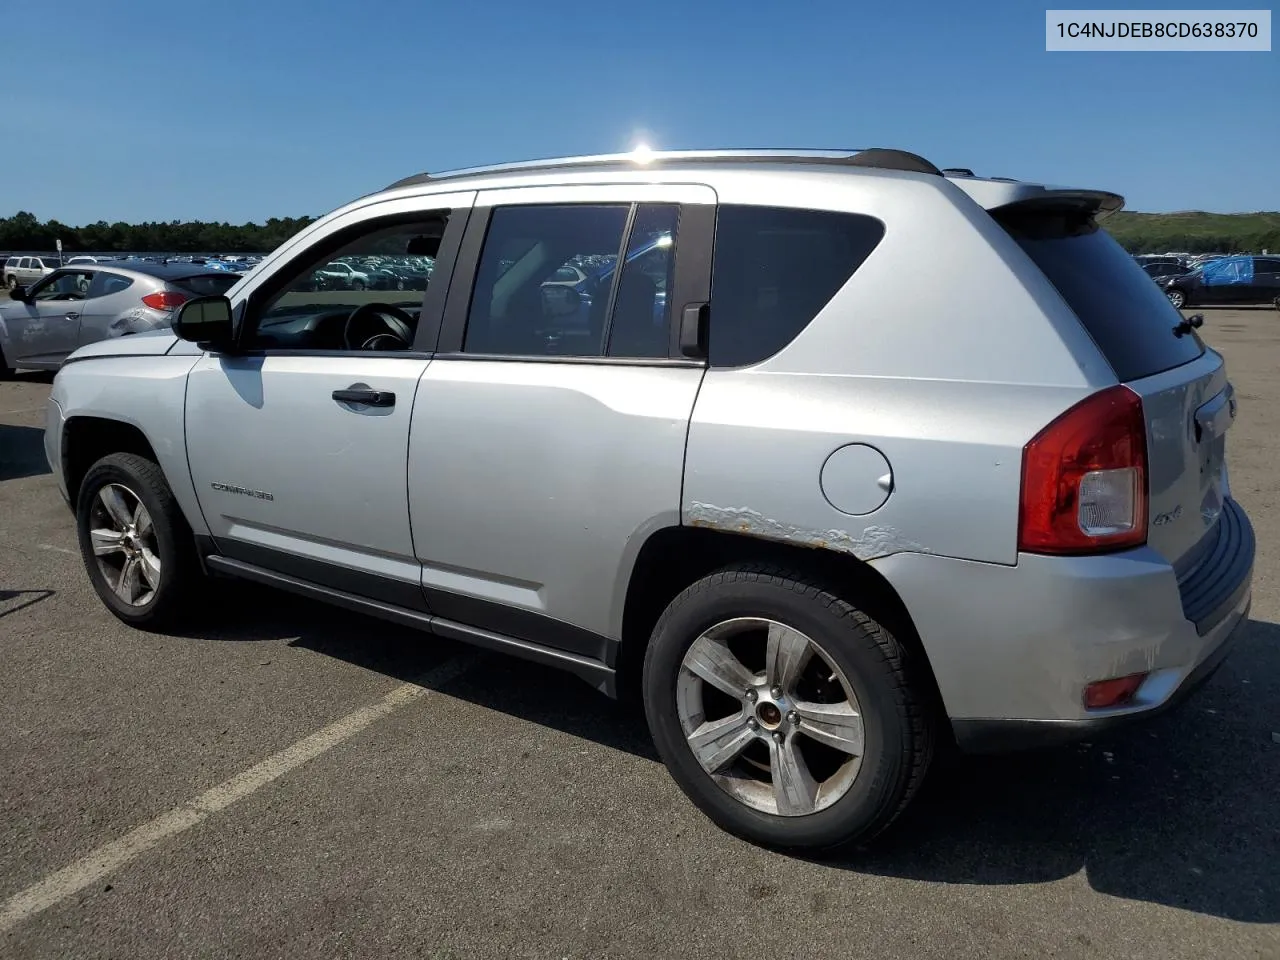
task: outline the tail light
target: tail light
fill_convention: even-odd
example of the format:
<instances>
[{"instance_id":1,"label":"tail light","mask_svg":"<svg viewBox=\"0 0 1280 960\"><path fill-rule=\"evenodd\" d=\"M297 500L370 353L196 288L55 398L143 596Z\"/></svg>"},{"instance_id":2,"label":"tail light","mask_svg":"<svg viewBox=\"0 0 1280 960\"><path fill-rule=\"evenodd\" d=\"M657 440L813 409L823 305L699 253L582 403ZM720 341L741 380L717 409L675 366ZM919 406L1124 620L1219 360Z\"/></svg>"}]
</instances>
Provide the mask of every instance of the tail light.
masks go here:
<instances>
[{"instance_id":1,"label":"tail light","mask_svg":"<svg viewBox=\"0 0 1280 960\"><path fill-rule=\"evenodd\" d=\"M1141 398L1126 386L1117 385L1090 396L1058 417L1024 447L1018 543L1021 552L1045 554L1083 554L1137 546L1146 542L1148 506L1146 426Z\"/></svg>"},{"instance_id":2,"label":"tail light","mask_svg":"<svg viewBox=\"0 0 1280 960\"><path fill-rule=\"evenodd\" d=\"M188 295L172 291L158 291L142 297L142 302L152 309L161 310L175 310L189 299Z\"/></svg>"}]
</instances>

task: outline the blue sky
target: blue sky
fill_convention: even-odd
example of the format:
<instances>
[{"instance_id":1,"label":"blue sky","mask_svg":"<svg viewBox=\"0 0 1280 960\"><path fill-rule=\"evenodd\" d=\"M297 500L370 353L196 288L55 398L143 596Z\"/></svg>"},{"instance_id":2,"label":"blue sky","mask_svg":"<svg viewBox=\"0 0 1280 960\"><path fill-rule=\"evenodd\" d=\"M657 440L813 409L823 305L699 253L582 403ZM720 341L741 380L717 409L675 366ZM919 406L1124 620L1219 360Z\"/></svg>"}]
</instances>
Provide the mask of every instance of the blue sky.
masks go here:
<instances>
[{"instance_id":1,"label":"blue sky","mask_svg":"<svg viewBox=\"0 0 1280 960\"><path fill-rule=\"evenodd\" d=\"M659 148L738 146L902 147L922 154L941 166L966 166L985 174L1109 188L1126 195L1129 210L1280 210L1280 53L1045 53L1043 3L960 3L740 2L717 0L442 3L431 0L219 0L203 3L59 0L6 40L0 62L0 102L25 108L7 119L0 156L0 216L24 210L66 222L208 219L235 222L318 214L412 172L540 156L629 149L640 138Z\"/></svg>"}]
</instances>

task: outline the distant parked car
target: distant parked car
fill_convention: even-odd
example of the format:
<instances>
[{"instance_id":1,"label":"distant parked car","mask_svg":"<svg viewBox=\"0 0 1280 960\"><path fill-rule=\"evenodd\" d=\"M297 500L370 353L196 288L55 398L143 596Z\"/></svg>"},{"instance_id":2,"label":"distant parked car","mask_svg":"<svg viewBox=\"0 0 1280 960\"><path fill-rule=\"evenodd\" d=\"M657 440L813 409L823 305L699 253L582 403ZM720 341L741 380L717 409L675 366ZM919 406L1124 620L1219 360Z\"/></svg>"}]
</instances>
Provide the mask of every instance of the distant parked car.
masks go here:
<instances>
[{"instance_id":1,"label":"distant parked car","mask_svg":"<svg viewBox=\"0 0 1280 960\"><path fill-rule=\"evenodd\" d=\"M58 257L36 256L12 256L4 263L4 285L10 289L20 285L28 286L59 268L60 262Z\"/></svg>"},{"instance_id":2,"label":"distant parked car","mask_svg":"<svg viewBox=\"0 0 1280 960\"><path fill-rule=\"evenodd\" d=\"M1201 263L1186 273L1156 279L1174 306L1273 304L1280 310L1280 257L1226 256Z\"/></svg>"},{"instance_id":3,"label":"distant parked car","mask_svg":"<svg viewBox=\"0 0 1280 960\"><path fill-rule=\"evenodd\" d=\"M224 294L241 278L237 273L211 271L191 264L158 264L142 261L122 261L97 264L79 264L55 270L29 287L20 285L10 290L10 300L0 299L0 379L12 374L15 368L56 370L74 349L96 341L168 327L176 309L191 298Z\"/></svg>"},{"instance_id":4,"label":"distant parked car","mask_svg":"<svg viewBox=\"0 0 1280 960\"><path fill-rule=\"evenodd\" d=\"M89 264L113 261L120 258L109 256L81 255L77 255L71 257L65 261L64 266L70 266L80 264Z\"/></svg>"},{"instance_id":5,"label":"distant parked car","mask_svg":"<svg viewBox=\"0 0 1280 960\"><path fill-rule=\"evenodd\" d=\"M1180 275L1186 273L1186 267L1178 262L1157 261L1141 263L1142 269L1150 276L1155 279Z\"/></svg>"},{"instance_id":6,"label":"distant parked car","mask_svg":"<svg viewBox=\"0 0 1280 960\"><path fill-rule=\"evenodd\" d=\"M350 264L342 261L335 261L316 271L314 275L323 289L338 289L361 290L366 289L371 286L371 279L368 273L354 267Z\"/></svg>"}]
</instances>

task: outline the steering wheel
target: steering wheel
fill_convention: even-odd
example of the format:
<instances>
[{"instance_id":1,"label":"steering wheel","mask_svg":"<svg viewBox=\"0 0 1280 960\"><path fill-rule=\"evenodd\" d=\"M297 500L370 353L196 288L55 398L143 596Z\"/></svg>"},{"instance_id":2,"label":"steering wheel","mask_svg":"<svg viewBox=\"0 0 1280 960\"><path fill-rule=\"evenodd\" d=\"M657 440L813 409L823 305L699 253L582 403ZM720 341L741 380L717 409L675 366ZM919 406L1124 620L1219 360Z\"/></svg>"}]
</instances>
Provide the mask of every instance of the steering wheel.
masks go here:
<instances>
[{"instance_id":1,"label":"steering wheel","mask_svg":"<svg viewBox=\"0 0 1280 960\"><path fill-rule=\"evenodd\" d=\"M344 325L343 338L346 348L350 350L387 350L408 349L413 342L412 317L400 308L384 303L374 302L361 305L351 312ZM361 331L360 324L365 324L369 329Z\"/></svg>"}]
</instances>

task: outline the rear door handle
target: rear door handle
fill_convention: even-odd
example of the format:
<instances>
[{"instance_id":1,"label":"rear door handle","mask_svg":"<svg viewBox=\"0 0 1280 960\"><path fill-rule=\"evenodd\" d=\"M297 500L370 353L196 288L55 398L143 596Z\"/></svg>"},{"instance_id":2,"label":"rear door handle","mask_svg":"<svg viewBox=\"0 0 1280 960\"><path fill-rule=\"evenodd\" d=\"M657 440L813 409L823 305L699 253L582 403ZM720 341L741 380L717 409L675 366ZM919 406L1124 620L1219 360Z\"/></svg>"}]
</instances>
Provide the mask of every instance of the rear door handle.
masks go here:
<instances>
[{"instance_id":1,"label":"rear door handle","mask_svg":"<svg viewBox=\"0 0 1280 960\"><path fill-rule=\"evenodd\" d=\"M79 318L79 313L70 312L65 315L65 319L74 320Z\"/></svg>"},{"instance_id":2,"label":"rear door handle","mask_svg":"<svg viewBox=\"0 0 1280 960\"><path fill-rule=\"evenodd\" d=\"M333 391L332 396L335 401L346 403L379 407L392 407L395 403L395 393L370 389L339 389Z\"/></svg>"}]
</instances>

